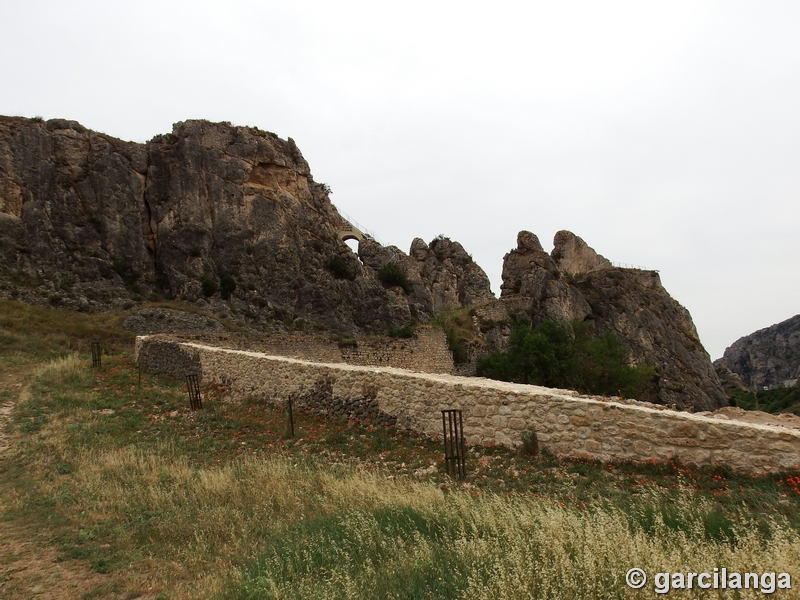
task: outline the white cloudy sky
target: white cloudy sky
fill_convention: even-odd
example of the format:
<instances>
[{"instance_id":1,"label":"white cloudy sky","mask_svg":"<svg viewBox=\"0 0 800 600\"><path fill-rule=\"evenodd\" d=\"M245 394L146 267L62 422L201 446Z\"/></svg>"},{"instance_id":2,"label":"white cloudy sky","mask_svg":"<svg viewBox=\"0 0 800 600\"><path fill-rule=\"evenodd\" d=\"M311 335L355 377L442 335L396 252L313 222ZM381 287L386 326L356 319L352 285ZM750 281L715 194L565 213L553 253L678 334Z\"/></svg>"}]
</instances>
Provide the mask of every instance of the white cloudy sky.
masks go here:
<instances>
[{"instance_id":1,"label":"white cloudy sky","mask_svg":"<svg viewBox=\"0 0 800 600\"><path fill-rule=\"evenodd\" d=\"M503 254L514 246L518 229L534 231L548 250L557 229L570 229L611 260L660 270L665 288L692 313L703 343L714 359L736 338L800 313L800 201L800 3L794 1L654 2L497 2L225 1L2 0L0 14L0 114L70 118L122 139L144 141L185 119L201 118L253 125L296 140L318 180L332 186L334 203L389 243L407 250L414 236L429 240L441 233L460 241L488 273L498 294Z\"/></svg>"}]
</instances>

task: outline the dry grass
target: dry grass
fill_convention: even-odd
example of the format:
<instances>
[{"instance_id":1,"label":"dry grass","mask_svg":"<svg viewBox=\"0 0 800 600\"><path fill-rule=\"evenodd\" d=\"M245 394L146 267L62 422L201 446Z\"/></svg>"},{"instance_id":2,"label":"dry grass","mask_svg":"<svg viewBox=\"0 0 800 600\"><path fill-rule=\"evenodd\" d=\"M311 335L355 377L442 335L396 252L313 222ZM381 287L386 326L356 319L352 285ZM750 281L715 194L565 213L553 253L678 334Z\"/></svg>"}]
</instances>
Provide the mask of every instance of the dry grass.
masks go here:
<instances>
[{"instance_id":1,"label":"dry grass","mask_svg":"<svg viewBox=\"0 0 800 600\"><path fill-rule=\"evenodd\" d=\"M637 565L652 576L661 571L712 571L715 566L725 566L730 570L796 572L800 559L796 534L774 523L774 535L767 543L758 531L743 525L735 545L705 540L701 530L678 533L662 523L652 532L630 528L627 516L610 506L590 514L541 500L492 497L478 499L459 492L421 506L416 515L398 511L392 515L368 513L356 507L293 543L284 542L268 552L229 598L435 598L536 599L637 598L653 597L653 586L637 592L624 585L625 572ZM695 590L673 591L670 597L693 598L699 592ZM705 598L731 597L722 590L702 591ZM692 514L698 510L688 494L682 508ZM760 591L742 597L761 597Z\"/></svg>"},{"instance_id":2,"label":"dry grass","mask_svg":"<svg viewBox=\"0 0 800 600\"><path fill-rule=\"evenodd\" d=\"M121 394L132 386L118 365L103 373L92 372L78 354L69 354L38 366L28 399L18 407L12 446L0 468L0 515L16 527L47 536L60 561L77 561L107 578L85 597L208 598L465 598L536 599L653 598L652 576L661 571L711 571L715 566L743 572L800 572L800 545L796 531L778 512L753 520L747 509L731 509L729 535L709 535L708 518L718 508L689 484L677 491L650 484L625 497L569 504L552 495L525 492L502 493L478 487L478 480L462 485L414 481L411 477L388 479L384 470L335 465L286 446L205 466L189 451L184 430L170 428L147 412L155 410L158 388ZM642 591L625 586L625 573L634 566L644 569L652 579ZM727 598L723 590L701 590L671 591L669 598ZM680 517L679 527L662 517L665 503ZM0 561L0 595L25 598L23 591L6 594ZM741 598L762 598L761 592L747 589ZM211 425L225 430L231 422L214 421ZM782 598L797 597L795 591L778 591ZM120 405L106 405L112 392Z\"/></svg>"}]
</instances>

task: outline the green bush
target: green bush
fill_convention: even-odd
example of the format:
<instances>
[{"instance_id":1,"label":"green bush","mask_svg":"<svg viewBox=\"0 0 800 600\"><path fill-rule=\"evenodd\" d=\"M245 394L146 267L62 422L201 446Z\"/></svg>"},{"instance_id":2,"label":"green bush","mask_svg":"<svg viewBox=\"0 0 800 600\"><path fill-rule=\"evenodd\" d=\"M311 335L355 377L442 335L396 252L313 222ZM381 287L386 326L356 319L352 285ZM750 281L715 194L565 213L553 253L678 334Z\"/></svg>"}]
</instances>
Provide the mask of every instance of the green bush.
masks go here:
<instances>
[{"instance_id":1,"label":"green bush","mask_svg":"<svg viewBox=\"0 0 800 600\"><path fill-rule=\"evenodd\" d=\"M533 428L529 428L521 433L522 444L520 450L523 454L531 456L537 456L539 452L539 445L537 432Z\"/></svg>"},{"instance_id":2,"label":"green bush","mask_svg":"<svg viewBox=\"0 0 800 600\"><path fill-rule=\"evenodd\" d=\"M756 396L758 400L758 410L774 414L785 413L791 413L796 415L800 415L800 387L796 386L795 387L774 389L770 390L759 390L756 392L737 391L730 400L731 405L739 407L746 410L756 410Z\"/></svg>"},{"instance_id":3,"label":"green bush","mask_svg":"<svg viewBox=\"0 0 800 600\"><path fill-rule=\"evenodd\" d=\"M141 276L140 272L132 267L130 263L126 259L118 258L114 258L112 264L113 269L120 277L127 288L138 293L138 282Z\"/></svg>"},{"instance_id":4,"label":"green bush","mask_svg":"<svg viewBox=\"0 0 800 600\"><path fill-rule=\"evenodd\" d=\"M237 286L236 282L233 276L224 272L220 277L220 283L219 287L222 298L228 301L235 290Z\"/></svg>"},{"instance_id":5,"label":"green bush","mask_svg":"<svg viewBox=\"0 0 800 600\"><path fill-rule=\"evenodd\" d=\"M357 339L350 337L342 337L337 339L337 343L340 348L354 348L358 347L358 343Z\"/></svg>"},{"instance_id":6,"label":"green bush","mask_svg":"<svg viewBox=\"0 0 800 600\"><path fill-rule=\"evenodd\" d=\"M205 276L201 277L201 284L203 295L207 297L213 296L219 289L217 282L210 278Z\"/></svg>"},{"instance_id":7,"label":"green bush","mask_svg":"<svg viewBox=\"0 0 800 600\"><path fill-rule=\"evenodd\" d=\"M410 325L404 325L400 327L396 327L390 326L388 330L388 336L394 338L411 338L415 337L414 328Z\"/></svg>"},{"instance_id":8,"label":"green bush","mask_svg":"<svg viewBox=\"0 0 800 600\"><path fill-rule=\"evenodd\" d=\"M335 255L330 259L326 265L326 268L337 278L341 279L354 280L356 277L355 273L350 269L345 259L339 255Z\"/></svg>"},{"instance_id":9,"label":"green bush","mask_svg":"<svg viewBox=\"0 0 800 600\"><path fill-rule=\"evenodd\" d=\"M380 281L385 285L391 287L395 286L400 287L408 294L410 291L410 283L408 279L406 270L402 266L395 262L389 262L380 269L379 269L377 274Z\"/></svg>"},{"instance_id":10,"label":"green bush","mask_svg":"<svg viewBox=\"0 0 800 600\"><path fill-rule=\"evenodd\" d=\"M500 380L558 388L574 389L585 393L637 397L650 390L655 382L655 369L648 365L628 366L627 361L627 350L612 332L606 330L600 338L590 336L586 324L577 322L567 326L550 321L544 321L534 328L526 324L518 324L509 338L508 351L490 355L478 361L477 375Z\"/></svg>"},{"instance_id":11,"label":"green bush","mask_svg":"<svg viewBox=\"0 0 800 600\"><path fill-rule=\"evenodd\" d=\"M544 321L534 329L524 324L517 325L509 338L508 351L487 356L479 360L477 366L477 375L513 382L565 388L575 387L579 365L575 345L570 332L567 328L552 321Z\"/></svg>"}]
</instances>

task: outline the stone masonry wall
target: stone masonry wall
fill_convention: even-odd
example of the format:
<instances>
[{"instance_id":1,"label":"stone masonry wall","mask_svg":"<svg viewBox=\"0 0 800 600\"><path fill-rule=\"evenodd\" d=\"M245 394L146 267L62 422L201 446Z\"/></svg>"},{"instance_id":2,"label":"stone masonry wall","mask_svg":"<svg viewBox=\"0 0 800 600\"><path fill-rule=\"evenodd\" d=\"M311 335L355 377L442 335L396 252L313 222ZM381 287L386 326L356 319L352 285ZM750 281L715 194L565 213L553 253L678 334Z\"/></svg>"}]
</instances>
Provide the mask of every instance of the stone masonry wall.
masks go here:
<instances>
[{"instance_id":1,"label":"stone masonry wall","mask_svg":"<svg viewBox=\"0 0 800 600\"><path fill-rule=\"evenodd\" d=\"M163 339L173 338L216 346L260 352L265 354L289 357L315 362L344 363L365 366L389 366L427 373L453 373L454 365L444 332L440 328L422 326L416 328L414 338L388 338L352 340L353 345L338 343L328 337L309 335L278 335L260 338L244 337L228 334L215 335L211 334L184 335L166 334Z\"/></svg>"},{"instance_id":2,"label":"stone masonry wall","mask_svg":"<svg viewBox=\"0 0 800 600\"><path fill-rule=\"evenodd\" d=\"M440 328L424 327L417 327L415 338L400 338L359 341L357 347L340 347L342 362L353 365L370 366L387 366L429 373L452 373L454 368L452 354L448 348L445 333Z\"/></svg>"},{"instance_id":3,"label":"stone masonry wall","mask_svg":"<svg viewBox=\"0 0 800 600\"><path fill-rule=\"evenodd\" d=\"M541 445L558 454L584 455L603 460L622 458L641 460L675 457L692 464L724 464L753 471L787 468L800 464L800 430L726 420L671 410L633 401L616 401L580 395L575 392L450 375L416 373L394 368L318 363L251 352L168 341L157 337L138 337L136 344L137 360L150 369L171 373L199 360L204 383L215 382L229 385L237 397L255 396L283 403L291 395L295 402L326 413L390 423L434 437L441 435L441 409L463 409L465 439L470 444L519 445L521 433L530 427L537 431Z\"/></svg>"}]
</instances>

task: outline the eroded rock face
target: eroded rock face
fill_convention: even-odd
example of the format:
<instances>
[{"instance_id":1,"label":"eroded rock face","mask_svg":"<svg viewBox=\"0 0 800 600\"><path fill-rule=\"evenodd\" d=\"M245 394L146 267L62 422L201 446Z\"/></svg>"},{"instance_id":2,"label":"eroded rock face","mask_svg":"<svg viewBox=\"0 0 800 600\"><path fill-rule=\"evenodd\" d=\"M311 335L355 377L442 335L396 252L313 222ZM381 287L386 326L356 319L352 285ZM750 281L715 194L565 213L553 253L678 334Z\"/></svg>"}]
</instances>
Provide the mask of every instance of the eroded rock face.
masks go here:
<instances>
[{"instance_id":1,"label":"eroded rock face","mask_svg":"<svg viewBox=\"0 0 800 600\"><path fill-rule=\"evenodd\" d=\"M413 274L412 280L418 277L422 284L419 288L419 294L414 295L420 311L432 316L437 311L476 305L494 299L488 276L473 260L460 244L445 237L437 237L428 245L417 237L412 243L408 264L409 272Z\"/></svg>"},{"instance_id":2,"label":"eroded rock face","mask_svg":"<svg viewBox=\"0 0 800 600\"><path fill-rule=\"evenodd\" d=\"M74 309L101 310L164 296L183 299L230 319L260 322L264 319L295 324L301 319L343 332L378 332L410 322L415 311L424 318L439 306L464 305L491 294L486 276L456 242L443 259L414 260L399 251L374 244L362 252L362 264L337 233L348 226L330 202L327 187L314 181L307 163L294 142L257 129L203 121L178 122L170 134L158 136L146 144L129 143L88 130L74 121L0 117L0 297L15 297L31 303L48 302ZM413 281L411 293L384 287L375 275L384 257L405 262ZM337 269L330 262L338 256Z\"/></svg>"},{"instance_id":3,"label":"eroded rock face","mask_svg":"<svg viewBox=\"0 0 800 600\"><path fill-rule=\"evenodd\" d=\"M121 305L130 295L125 282L131 287L154 279L154 270L143 232L145 176L137 170L147 166L146 153L141 145L123 142L86 129L76 122L58 119L49 121L3 118L0 122L0 222L0 276L5 284L5 294L12 294L23 300L63 303L73 309Z\"/></svg>"},{"instance_id":4,"label":"eroded rock face","mask_svg":"<svg viewBox=\"0 0 800 600\"><path fill-rule=\"evenodd\" d=\"M553 253L547 254L534 234L524 231L518 235L517 248L508 253L504 259L502 294L500 301L506 309L537 321L549 319L561 322L584 321L597 331L611 330L631 351L633 361L651 364L656 367L659 377L658 397L647 400L687 409L712 410L728 403L707 353L702 346L688 311L671 297L662 286L657 272L617 268L587 245L582 239L567 231L560 231L555 236ZM509 322L483 321L480 325L487 340L502 340L511 329ZM480 309L477 316L491 314L488 309Z\"/></svg>"},{"instance_id":5,"label":"eroded rock face","mask_svg":"<svg viewBox=\"0 0 800 600\"><path fill-rule=\"evenodd\" d=\"M590 273L598 270L612 268L611 263L588 246L584 240L570 232L562 230L556 233L554 240L554 249L551 255L559 270L573 275Z\"/></svg>"},{"instance_id":6,"label":"eroded rock face","mask_svg":"<svg viewBox=\"0 0 800 600\"><path fill-rule=\"evenodd\" d=\"M0 297L14 297L30 303L50 303L77 310L103 310L167 296L185 300L222 317L258 327L299 327L301 321L347 333L381 333L416 319L423 322L442 309L479 306L474 323L492 349L501 349L510 329L508 311L556 320L586 320L599 330L611 329L632 349L634 358L655 365L661 374L660 403L703 409L717 408L725 399L687 311L665 293L655 272L615 269L582 240L567 231L556 234L554 253L546 254L534 233L520 231L516 248L505 257L500 300L494 301L487 276L458 242L440 237L428 243L415 238L408 253L364 238L357 256L339 238L340 231L352 229L330 202L327 187L314 181L307 163L294 142L257 129L189 120L145 144L128 143L87 129L73 121L0 117ZM397 262L408 274L407 288L384 286L377 272L389 262Z\"/></svg>"},{"instance_id":7,"label":"eroded rock face","mask_svg":"<svg viewBox=\"0 0 800 600\"><path fill-rule=\"evenodd\" d=\"M800 314L790 319L740 338L724 351L723 357L714 362L715 366L728 369L740 377L748 387L758 387L782 385L788 380L800 378Z\"/></svg>"},{"instance_id":8,"label":"eroded rock face","mask_svg":"<svg viewBox=\"0 0 800 600\"><path fill-rule=\"evenodd\" d=\"M743 391L747 392L751 389L744 383L739 375L733 372L719 360L714 361L713 365L724 391L729 398L739 391Z\"/></svg>"},{"instance_id":9,"label":"eroded rock face","mask_svg":"<svg viewBox=\"0 0 800 600\"><path fill-rule=\"evenodd\" d=\"M223 324L212 318L179 310L163 308L144 308L133 313L124 320L121 327L138 335L147 335L165 333L193 334L222 333L227 331Z\"/></svg>"}]
</instances>

